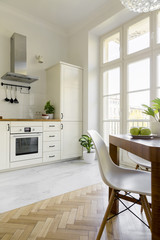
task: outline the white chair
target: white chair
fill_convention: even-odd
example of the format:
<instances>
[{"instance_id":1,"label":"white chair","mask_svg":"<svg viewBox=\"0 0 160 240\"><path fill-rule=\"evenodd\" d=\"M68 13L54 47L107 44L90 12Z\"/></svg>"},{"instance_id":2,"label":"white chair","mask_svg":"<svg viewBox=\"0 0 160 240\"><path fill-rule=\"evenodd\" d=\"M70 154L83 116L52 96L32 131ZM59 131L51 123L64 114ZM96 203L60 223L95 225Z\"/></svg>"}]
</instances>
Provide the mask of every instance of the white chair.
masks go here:
<instances>
[{"instance_id":1,"label":"white chair","mask_svg":"<svg viewBox=\"0 0 160 240\"><path fill-rule=\"evenodd\" d=\"M141 167L146 169L147 171L150 170L151 170L151 162L148 161L144 159L133 154L129 152L128 151L128 155L131 160L136 163L136 169L141 169Z\"/></svg>"},{"instance_id":2,"label":"white chair","mask_svg":"<svg viewBox=\"0 0 160 240\"><path fill-rule=\"evenodd\" d=\"M151 212L149 204L147 200L146 195L150 196L151 194L151 176L150 172L127 169L121 167L114 164L108 152L107 147L101 136L94 130L89 130L88 132L92 139L96 150L101 176L105 184L109 186L112 190L107 208L102 222L97 236L96 240L100 240L102 234L106 223L113 205L115 199L117 199L117 195L120 196L119 191L130 192L135 193L140 195L140 201L144 209L146 216L150 228L151 230Z\"/></svg>"}]
</instances>

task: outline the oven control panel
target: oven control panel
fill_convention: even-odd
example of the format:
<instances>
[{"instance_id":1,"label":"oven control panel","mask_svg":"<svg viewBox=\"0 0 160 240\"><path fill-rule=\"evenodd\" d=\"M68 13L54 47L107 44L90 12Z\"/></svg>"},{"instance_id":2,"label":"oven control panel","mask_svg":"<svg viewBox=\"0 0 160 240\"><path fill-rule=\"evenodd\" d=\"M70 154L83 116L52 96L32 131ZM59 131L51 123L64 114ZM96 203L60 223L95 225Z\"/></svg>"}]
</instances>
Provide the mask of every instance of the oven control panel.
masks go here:
<instances>
[{"instance_id":1,"label":"oven control panel","mask_svg":"<svg viewBox=\"0 0 160 240\"><path fill-rule=\"evenodd\" d=\"M31 132L31 127L24 127L24 132L28 132L26 133Z\"/></svg>"},{"instance_id":2,"label":"oven control panel","mask_svg":"<svg viewBox=\"0 0 160 240\"><path fill-rule=\"evenodd\" d=\"M27 133L25 134L30 133L41 133L42 131L42 127L39 126L31 127L26 126L28 127L23 126L25 127L15 126L11 126L10 131L11 134L20 134L24 133L22 134Z\"/></svg>"}]
</instances>

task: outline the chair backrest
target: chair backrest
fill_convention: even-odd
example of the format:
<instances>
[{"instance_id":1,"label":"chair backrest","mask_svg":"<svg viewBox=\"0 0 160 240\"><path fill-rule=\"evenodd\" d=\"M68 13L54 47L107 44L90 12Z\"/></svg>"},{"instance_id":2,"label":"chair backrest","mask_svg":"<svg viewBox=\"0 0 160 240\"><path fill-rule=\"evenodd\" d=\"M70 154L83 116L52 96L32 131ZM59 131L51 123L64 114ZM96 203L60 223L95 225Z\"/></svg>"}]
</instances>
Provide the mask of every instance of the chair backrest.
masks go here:
<instances>
[{"instance_id":1,"label":"chair backrest","mask_svg":"<svg viewBox=\"0 0 160 240\"><path fill-rule=\"evenodd\" d=\"M102 179L103 179L104 183L111 187L111 188L114 187L112 184L113 179L116 173L117 175L118 173L118 166L115 164L113 162L108 152L107 146L106 145L104 141L100 135L99 135L97 131L93 130L88 130L88 133L92 139L95 147L98 160L99 166L100 171Z\"/></svg>"},{"instance_id":2,"label":"chair backrest","mask_svg":"<svg viewBox=\"0 0 160 240\"><path fill-rule=\"evenodd\" d=\"M128 153L128 157L135 163L141 166L146 168L151 169L151 162L148 161L140 157L129 152Z\"/></svg>"}]
</instances>

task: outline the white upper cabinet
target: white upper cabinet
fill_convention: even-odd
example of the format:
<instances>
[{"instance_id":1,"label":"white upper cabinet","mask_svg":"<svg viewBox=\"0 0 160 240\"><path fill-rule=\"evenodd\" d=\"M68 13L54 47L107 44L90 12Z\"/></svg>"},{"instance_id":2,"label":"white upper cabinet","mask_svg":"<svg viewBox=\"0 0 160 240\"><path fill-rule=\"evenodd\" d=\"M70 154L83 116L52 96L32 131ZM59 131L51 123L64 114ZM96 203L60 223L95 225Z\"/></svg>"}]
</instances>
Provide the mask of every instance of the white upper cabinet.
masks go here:
<instances>
[{"instance_id":1,"label":"white upper cabinet","mask_svg":"<svg viewBox=\"0 0 160 240\"><path fill-rule=\"evenodd\" d=\"M46 70L47 76L47 92L48 98L55 107L55 118L59 119L59 118L64 120L62 121L82 121L82 69L79 67L72 65L64 63L60 63Z\"/></svg>"},{"instance_id":2,"label":"white upper cabinet","mask_svg":"<svg viewBox=\"0 0 160 240\"><path fill-rule=\"evenodd\" d=\"M65 65L61 65L61 107L62 117L64 121L82 121L82 70L79 68Z\"/></svg>"}]
</instances>

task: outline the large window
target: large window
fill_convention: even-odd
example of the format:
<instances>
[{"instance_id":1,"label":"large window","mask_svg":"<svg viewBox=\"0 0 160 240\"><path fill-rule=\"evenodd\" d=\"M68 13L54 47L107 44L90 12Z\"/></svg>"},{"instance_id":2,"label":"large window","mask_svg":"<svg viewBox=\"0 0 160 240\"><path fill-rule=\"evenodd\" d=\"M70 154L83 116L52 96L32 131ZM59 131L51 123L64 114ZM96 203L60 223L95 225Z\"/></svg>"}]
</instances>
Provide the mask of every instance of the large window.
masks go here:
<instances>
[{"instance_id":1,"label":"large window","mask_svg":"<svg viewBox=\"0 0 160 240\"><path fill-rule=\"evenodd\" d=\"M141 16L125 24L119 28L101 37L100 49L101 51L101 107L101 128L103 136L108 145L108 138L109 134L128 133L131 126L149 126L150 119L143 112L142 104L150 105L150 103L153 98L160 97L160 52L159 48L160 42L160 11L158 11L150 14Z\"/></svg>"}]
</instances>

